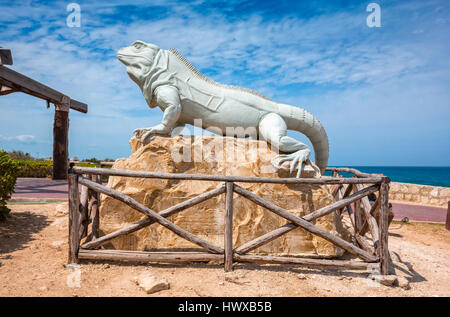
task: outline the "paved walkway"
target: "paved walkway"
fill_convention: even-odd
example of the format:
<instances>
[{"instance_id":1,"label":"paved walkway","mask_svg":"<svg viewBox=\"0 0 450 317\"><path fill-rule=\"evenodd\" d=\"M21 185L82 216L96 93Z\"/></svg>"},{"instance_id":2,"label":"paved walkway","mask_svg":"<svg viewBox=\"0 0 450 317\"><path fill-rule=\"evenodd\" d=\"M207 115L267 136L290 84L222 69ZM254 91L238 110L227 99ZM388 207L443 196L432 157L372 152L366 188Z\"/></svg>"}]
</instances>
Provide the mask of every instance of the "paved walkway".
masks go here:
<instances>
[{"instance_id":1,"label":"paved walkway","mask_svg":"<svg viewBox=\"0 0 450 317\"><path fill-rule=\"evenodd\" d=\"M46 178L18 178L15 189L16 191L12 196L13 201L20 201L20 199L35 198L41 199L48 198L66 200L68 196L67 192L68 188L68 182L64 180L53 180ZM445 223L447 213L447 209L443 208L406 204L396 202L392 202L394 215L394 220L400 220L405 217L409 217L409 220L420 221Z\"/></svg>"},{"instance_id":2,"label":"paved walkway","mask_svg":"<svg viewBox=\"0 0 450 317\"><path fill-rule=\"evenodd\" d=\"M399 220L405 217L409 217L409 220L419 221L432 222L445 223L447 215L447 209L438 207L425 206L419 205L407 204L392 202L394 217L395 220Z\"/></svg>"},{"instance_id":3,"label":"paved walkway","mask_svg":"<svg viewBox=\"0 0 450 317\"><path fill-rule=\"evenodd\" d=\"M11 194L13 199L22 198L57 198L63 200L68 200L68 180L54 180L47 178L18 178L16 184L15 189L15 193Z\"/></svg>"}]
</instances>

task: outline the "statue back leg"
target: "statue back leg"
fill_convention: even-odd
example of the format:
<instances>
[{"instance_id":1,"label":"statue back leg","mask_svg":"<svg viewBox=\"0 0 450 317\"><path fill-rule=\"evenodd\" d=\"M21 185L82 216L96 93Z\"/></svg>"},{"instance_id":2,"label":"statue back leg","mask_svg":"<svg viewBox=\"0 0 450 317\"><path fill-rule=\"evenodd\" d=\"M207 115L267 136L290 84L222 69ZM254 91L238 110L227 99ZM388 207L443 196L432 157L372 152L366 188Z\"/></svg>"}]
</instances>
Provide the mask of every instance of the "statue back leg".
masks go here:
<instances>
[{"instance_id":1,"label":"statue back leg","mask_svg":"<svg viewBox=\"0 0 450 317\"><path fill-rule=\"evenodd\" d=\"M290 172L292 173L298 165L298 171L296 177L300 177L301 172L303 168L303 164L309 157L311 151L307 145L291 137L287 136L287 127L285 122L281 116L275 113L269 113L263 117L259 123L259 134L270 144L281 152L286 153L277 155L274 160L280 159L277 168L279 168L284 161L291 161Z\"/></svg>"}]
</instances>

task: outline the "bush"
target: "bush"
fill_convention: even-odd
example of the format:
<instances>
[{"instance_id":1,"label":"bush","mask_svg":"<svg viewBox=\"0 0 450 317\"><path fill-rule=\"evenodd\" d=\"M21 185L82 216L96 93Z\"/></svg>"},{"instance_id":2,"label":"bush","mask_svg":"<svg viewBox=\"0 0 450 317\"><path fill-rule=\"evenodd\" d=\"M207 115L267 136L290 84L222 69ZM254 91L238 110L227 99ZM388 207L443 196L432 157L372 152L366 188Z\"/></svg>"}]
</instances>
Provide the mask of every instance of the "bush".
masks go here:
<instances>
[{"instance_id":1,"label":"bush","mask_svg":"<svg viewBox=\"0 0 450 317\"><path fill-rule=\"evenodd\" d=\"M19 166L19 170L18 177L26 177L39 178L52 177L52 173L53 165L52 161L27 160L15 160ZM87 167L100 167L100 165L98 164L82 163L78 163L74 166Z\"/></svg>"},{"instance_id":2,"label":"bush","mask_svg":"<svg viewBox=\"0 0 450 317\"><path fill-rule=\"evenodd\" d=\"M14 189L19 170L18 164L13 160L9 158L6 152L0 149L0 220L5 220L9 215L10 210L7 206L7 201L10 199L11 195L14 191Z\"/></svg>"},{"instance_id":3,"label":"bush","mask_svg":"<svg viewBox=\"0 0 450 317\"><path fill-rule=\"evenodd\" d=\"M33 160L36 159L29 154L30 153L25 153L21 151L16 151L18 150L14 151L7 152L8 156L12 159L19 160Z\"/></svg>"},{"instance_id":4,"label":"bush","mask_svg":"<svg viewBox=\"0 0 450 317\"><path fill-rule=\"evenodd\" d=\"M38 161L20 160L16 160L19 167L19 172L18 177L38 177L36 178L43 177L52 177L52 161Z\"/></svg>"},{"instance_id":5,"label":"bush","mask_svg":"<svg viewBox=\"0 0 450 317\"><path fill-rule=\"evenodd\" d=\"M86 163L76 163L75 166L82 167L100 167L100 164Z\"/></svg>"}]
</instances>

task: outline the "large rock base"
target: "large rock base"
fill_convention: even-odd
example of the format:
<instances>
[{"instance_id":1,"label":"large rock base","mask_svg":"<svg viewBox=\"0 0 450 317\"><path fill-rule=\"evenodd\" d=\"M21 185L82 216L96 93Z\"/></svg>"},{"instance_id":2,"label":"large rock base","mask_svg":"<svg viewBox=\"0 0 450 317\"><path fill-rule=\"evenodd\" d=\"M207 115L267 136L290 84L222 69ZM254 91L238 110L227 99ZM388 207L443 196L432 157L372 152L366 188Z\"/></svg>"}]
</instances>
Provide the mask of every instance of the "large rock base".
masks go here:
<instances>
[{"instance_id":1,"label":"large rock base","mask_svg":"<svg viewBox=\"0 0 450 317\"><path fill-rule=\"evenodd\" d=\"M133 154L128 158L117 160L112 168L119 169L175 173L273 177L287 177L278 174L270 164L276 153L267 148L266 143L262 141L224 137L156 137L148 144L144 146L135 138L129 140ZM204 181L152 179L121 177L110 177L108 187L115 189L128 195L155 211L159 211L223 185L221 182ZM303 216L333 202L327 186L241 183L240 186L288 210L298 216ZM172 222L184 229L218 246L223 246L225 196L221 195L167 218ZM234 193L233 245L238 246L287 223L284 219ZM287 255L316 255L324 257L342 256L343 250L322 239L298 228L252 252L259 254ZM190 249L199 247L180 237L158 224L154 224L131 234L112 240L108 247L126 250L147 250ZM146 217L113 198L101 194L100 229L105 235ZM343 227L339 217L334 212L317 220L316 225L348 240L348 233ZM320 177L314 169L310 168L302 173L302 177ZM180 162L176 153L186 153L190 151L191 158ZM238 154L233 158L233 151ZM223 146L216 146L222 142Z\"/></svg>"}]
</instances>

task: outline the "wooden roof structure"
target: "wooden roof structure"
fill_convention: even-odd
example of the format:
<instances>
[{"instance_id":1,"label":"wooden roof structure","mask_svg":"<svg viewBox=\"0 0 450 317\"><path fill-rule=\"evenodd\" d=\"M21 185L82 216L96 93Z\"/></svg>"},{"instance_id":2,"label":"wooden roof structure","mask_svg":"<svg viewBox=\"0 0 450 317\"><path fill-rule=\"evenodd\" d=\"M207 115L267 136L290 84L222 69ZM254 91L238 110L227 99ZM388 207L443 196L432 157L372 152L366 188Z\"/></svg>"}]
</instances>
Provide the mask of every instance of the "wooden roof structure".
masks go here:
<instances>
[{"instance_id":1,"label":"wooden roof structure","mask_svg":"<svg viewBox=\"0 0 450 317\"><path fill-rule=\"evenodd\" d=\"M48 108L51 102L55 105L55 112L53 134L53 179L67 179L68 159L68 131L69 121L68 114L70 109L84 113L88 112L88 105L73 99L66 95L3 65L13 65L11 50L0 47L0 96L18 92L25 93L41 99L46 100Z\"/></svg>"}]
</instances>

